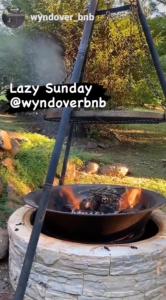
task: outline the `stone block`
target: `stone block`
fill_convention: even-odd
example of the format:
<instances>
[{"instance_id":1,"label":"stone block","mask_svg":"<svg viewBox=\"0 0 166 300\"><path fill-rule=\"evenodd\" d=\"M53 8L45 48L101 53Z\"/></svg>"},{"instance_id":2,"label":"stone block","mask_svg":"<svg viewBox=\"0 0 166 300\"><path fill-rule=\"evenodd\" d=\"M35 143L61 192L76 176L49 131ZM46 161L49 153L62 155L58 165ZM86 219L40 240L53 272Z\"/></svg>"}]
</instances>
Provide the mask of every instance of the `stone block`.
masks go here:
<instances>
[{"instance_id":1,"label":"stone block","mask_svg":"<svg viewBox=\"0 0 166 300\"><path fill-rule=\"evenodd\" d=\"M109 299L120 300L166 300L166 216L156 211L155 216L162 226L158 234L152 238L148 240L136 243L136 248L132 249L130 244L122 245L108 245L110 250L108 252L103 245L96 245L76 243L49 237L41 234L31 272L25 300L51 300L56 299L63 300L105 300ZM9 256L9 271L11 284L15 290L17 283L30 236L32 228L29 220L33 210L25 207L14 212L9 220L8 227L10 243Z\"/></svg>"}]
</instances>

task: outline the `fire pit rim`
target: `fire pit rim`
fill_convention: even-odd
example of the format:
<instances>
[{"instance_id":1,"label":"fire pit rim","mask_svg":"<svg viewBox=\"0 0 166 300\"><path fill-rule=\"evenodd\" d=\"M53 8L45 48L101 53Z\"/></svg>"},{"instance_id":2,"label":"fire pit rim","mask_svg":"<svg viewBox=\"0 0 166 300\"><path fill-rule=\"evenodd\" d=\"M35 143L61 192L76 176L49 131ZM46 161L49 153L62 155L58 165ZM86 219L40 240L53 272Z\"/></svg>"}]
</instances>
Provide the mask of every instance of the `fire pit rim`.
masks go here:
<instances>
[{"instance_id":1,"label":"fire pit rim","mask_svg":"<svg viewBox=\"0 0 166 300\"><path fill-rule=\"evenodd\" d=\"M93 214L83 214L79 212L78 213L68 212L58 210L54 210L49 208L47 208L47 212L54 212L55 214L64 215L72 215L73 217L94 218L105 218L110 216L113 217L118 216L116 215L123 216L130 215L134 215L137 213L133 210L125 212L121 212L120 214L113 213ZM157 196L159 198L155 205L152 207L139 210L139 214L144 214L152 211L152 210L161 208L165 206L166 204L166 198L161 194L152 190L141 188L144 192L150 192ZM101 187L110 186L113 188L121 188L138 189L138 187L129 186L125 185L121 185L101 184L77 184L79 185L73 184L68 184L70 185L65 185L65 187L88 187L97 186ZM37 209L38 207L37 203L33 199L32 201L31 195L34 195L38 193L42 193L43 189L41 189L34 192L32 192L27 195L23 199L25 203ZM52 188L52 190L54 190L62 188L62 186L57 186ZM33 206L32 205L33 202Z\"/></svg>"},{"instance_id":2,"label":"fire pit rim","mask_svg":"<svg viewBox=\"0 0 166 300\"><path fill-rule=\"evenodd\" d=\"M158 244L155 242L161 239L162 246L164 241L166 241L166 214L159 209L152 212L151 218L159 228L158 232L153 236L142 241L142 240L138 241L130 242L126 244L121 243L117 244L118 243L112 244L113 243L107 244L111 248L113 252L114 249L117 256L120 254L116 252L117 248L126 250L129 249L135 256L135 249L130 246L133 245L139 246L138 250L143 252L141 253L145 253L145 247L146 247L153 242L156 249L158 249ZM14 229L14 235L16 239L19 238L27 243L29 240L28 231L30 236L33 226L31 223L31 217L34 212L34 209L25 205L17 209L10 217L7 224L8 230L10 234L11 232L12 225ZM63 245L65 246L70 244L74 251L81 245L83 245L85 250L94 247L94 243L84 243L80 242L80 243L73 241L68 240L64 240L59 238L49 236L44 233L41 233L40 238L39 244L42 245L43 249L49 249L51 252L54 248L55 243L60 243L60 249ZM53 247L50 247L50 243L46 243L46 239L49 239L53 243ZM100 250L104 249L100 246L103 244L96 243L98 245L98 249L96 248L94 249ZM15 228L19 228L19 230L15 231ZM104 247L106 242L103 242ZM89 253L92 253L91 249ZM149 252L149 247L147 251Z\"/></svg>"}]
</instances>

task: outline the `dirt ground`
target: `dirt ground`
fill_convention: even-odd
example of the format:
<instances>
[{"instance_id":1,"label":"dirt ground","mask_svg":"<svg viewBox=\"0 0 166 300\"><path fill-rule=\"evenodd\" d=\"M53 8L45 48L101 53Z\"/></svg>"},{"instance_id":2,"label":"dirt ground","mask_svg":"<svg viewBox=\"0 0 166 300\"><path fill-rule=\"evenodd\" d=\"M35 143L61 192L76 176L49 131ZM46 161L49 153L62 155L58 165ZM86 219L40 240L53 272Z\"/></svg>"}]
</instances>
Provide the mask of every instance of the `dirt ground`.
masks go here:
<instances>
[{"instance_id":1,"label":"dirt ground","mask_svg":"<svg viewBox=\"0 0 166 300\"><path fill-rule=\"evenodd\" d=\"M13 290L9 282L8 265L8 259L6 259L1 261L0 262L0 300L11 300L13 295Z\"/></svg>"}]
</instances>

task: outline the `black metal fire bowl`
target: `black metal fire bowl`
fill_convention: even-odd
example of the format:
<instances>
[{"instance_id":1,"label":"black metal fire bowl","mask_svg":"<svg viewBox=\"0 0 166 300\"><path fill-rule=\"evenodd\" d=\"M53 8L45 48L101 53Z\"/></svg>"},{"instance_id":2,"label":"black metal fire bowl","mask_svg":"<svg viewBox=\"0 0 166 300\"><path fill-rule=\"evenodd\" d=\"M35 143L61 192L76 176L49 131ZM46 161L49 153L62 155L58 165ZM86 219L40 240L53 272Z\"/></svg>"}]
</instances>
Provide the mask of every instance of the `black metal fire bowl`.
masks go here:
<instances>
[{"instance_id":1,"label":"black metal fire bowl","mask_svg":"<svg viewBox=\"0 0 166 300\"><path fill-rule=\"evenodd\" d=\"M160 208L166 204L166 198L163 196L155 192L143 189L142 190L139 209L131 209L126 212L103 214L87 214L75 213L66 210L68 201L61 194L62 187L56 187L52 189L44 224L43 231L51 236L57 237L68 240L84 242L107 242L116 241L118 242L132 241L136 240L143 235L145 226L153 210ZM126 186L98 185L71 185L67 187L71 187L75 194L79 196L83 199L87 197L90 191L105 187L110 187L118 190L121 195L125 192ZM43 190L38 190L40 191L33 192L27 195L24 199L25 203L37 209L39 204ZM126 187L130 190L133 187Z\"/></svg>"}]
</instances>

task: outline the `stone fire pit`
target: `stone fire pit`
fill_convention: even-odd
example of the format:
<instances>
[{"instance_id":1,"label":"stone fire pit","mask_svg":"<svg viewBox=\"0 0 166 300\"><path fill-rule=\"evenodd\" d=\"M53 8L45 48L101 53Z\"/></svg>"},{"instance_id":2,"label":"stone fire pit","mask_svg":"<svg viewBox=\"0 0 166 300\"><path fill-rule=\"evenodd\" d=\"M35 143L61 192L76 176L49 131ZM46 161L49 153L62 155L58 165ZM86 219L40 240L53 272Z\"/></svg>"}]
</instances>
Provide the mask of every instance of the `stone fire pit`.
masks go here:
<instances>
[{"instance_id":1,"label":"stone fire pit","mask_svg":"<svg viewBox=\"0 0 166 300\"><path fill-rule=\"evenodd\" d=\"M130 244L121 245L97 244L83 244L60 240L41 234L36 255L26 293L25 300L35 299L40 300L46 299L47 300L59 299L68 300L104 300L113 299L140 300L147 299L166 300L166 215L158 209L152 214L152 218L159 228L158 233L148 239ZM34 210L26 206L16 210L9 220L8 226L10 242L9 259L9 265L10 281L15 290L19 276L23 260L32 229L30 219Z\"/></svg>"}]
</instances>

